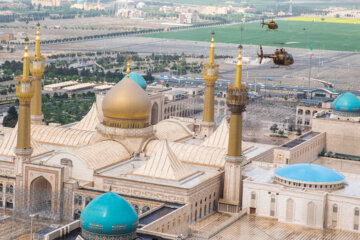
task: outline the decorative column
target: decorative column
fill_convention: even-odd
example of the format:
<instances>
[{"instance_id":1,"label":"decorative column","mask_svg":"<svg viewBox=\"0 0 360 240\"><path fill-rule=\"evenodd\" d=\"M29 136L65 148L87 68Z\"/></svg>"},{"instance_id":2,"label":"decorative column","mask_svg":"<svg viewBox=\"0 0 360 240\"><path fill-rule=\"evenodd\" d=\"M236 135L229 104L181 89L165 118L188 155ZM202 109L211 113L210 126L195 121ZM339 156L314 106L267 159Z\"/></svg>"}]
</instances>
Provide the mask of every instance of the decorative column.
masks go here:
<instances>
[{"instance_id":1,"label":"decorative column","mask_svg":"<svg viewBox=\"0 0 360 240\"><path fill-rule=\"evenodd\" d=\"M28 37L25 40L25 52L23 62L23 75L16 78L16 94L19 100L19 111L18 124L17 143L15 153L17 155L16 164L16 174L21 174L21 167L23 161L29 161L33 150L32 149L30 144L31 124L30 115L31 117L30 108L30 103L33 96L34 92L32 85L32 80L29 76L29 60L30 58L28 52Z\"/></svg>"},{"instance_id":2,"label":"decorative column","mask_svg":"<svg viewBox=\"0 0 360 240\"><path fill-rule=\"evenodd\" d=\"M44 72L45 68L45 57L41 56L40 49L40 25L38 22L37 26L37 30L35 42L35 57L30 58L30 70L33 77L34 96L31 101L31 123L36 124L43 124L42 103L42 76Z\"/></svg>"},{"instance_id":3,"label":"decorative column","mask_svg":"<svg viewBox=\"0 0 360 240\"><path fill-rule=\"evenodd\" d=\"M215 83L218 79L219 65L214 62L215 55L214 50L215 50L214 39L214 33L213 31L210 48L209 63L204 63L203 70L203 76L206 83L204 104L203 117L202 123L201 121L200 135L207 137L213 132L215 124L214 119L214 89Z\"/></svg>"},{"instance_id":4,"label":"decorative column","mask_svg":"<svg viewBox=\"0 0 360 240\"><path fill-rule=\"evenodd\" d=\"M17 136L17 143L14 153L15 151L16 156L15 161L15 175L16 173L15 191L14 210L19 211L23 210L27 208L25 192L26 192L23 181L23 163L30 161L31 155L33 151L30 144L31 140L30 138L31 130L31 122L30 115L31 117L30 106L31 99L33 96L33 92L32 81L29 76L30 58L28 52L28 39L26 36L25 41L25 52L23 60L23 75L16 78L16 94L19 100L19 108Z\"/></svg>"},{"instance_id":5,"label":"decorative column","mask_svg":"<svg viewBox=\"0 0 360 240\"><path fill-rule=\"evenodd\" d=\"M231 213L236 213L241 210L242 190L242 165L245 158L242 153L242 114L245 110L248 96L248 89L247 85L242 85L241 81L242 75L241 47L240 45L238 60L236 68L236 78L234 84L228 86L227 99L227 104L231 112L229 135L228 152L226 158L224 180L224 186L223 199L219 199L219 211Z\"/></svg>"}]
</instances>

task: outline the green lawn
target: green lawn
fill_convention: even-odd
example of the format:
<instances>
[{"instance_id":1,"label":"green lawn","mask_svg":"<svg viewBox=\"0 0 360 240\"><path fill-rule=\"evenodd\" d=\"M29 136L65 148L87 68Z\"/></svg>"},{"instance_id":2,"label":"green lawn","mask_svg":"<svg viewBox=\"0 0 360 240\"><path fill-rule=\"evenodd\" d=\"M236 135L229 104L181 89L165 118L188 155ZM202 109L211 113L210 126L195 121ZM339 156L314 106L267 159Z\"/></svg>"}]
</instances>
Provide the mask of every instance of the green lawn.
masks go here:
<instances>
[{"instance_id":1,"label":"green lawn","mask_svg":"<svg viewBox=\"0 0 360 240\"><path fill-rule=\"evenodd\" d=\"M274 46L282 46L298 48L304 48L308 49L311 43L314 49L320 49L344 51L360 52L360 24L327 23L315 22L282 21L278 21L279 28L278 31L269 31L264 27L263 29L259 23L244 24L243 38L243 44L248 44ZM240 43L240 25L234 25L223 27L214 27L173 32L169 32L147 35L142 36L147 37L174 39L200 41L209 41L211 32L214 30L216 34L215 39L216 42L231 43ZM284 42L297 42L292 44L283 45Z\"/></svg>"}]
</instances>

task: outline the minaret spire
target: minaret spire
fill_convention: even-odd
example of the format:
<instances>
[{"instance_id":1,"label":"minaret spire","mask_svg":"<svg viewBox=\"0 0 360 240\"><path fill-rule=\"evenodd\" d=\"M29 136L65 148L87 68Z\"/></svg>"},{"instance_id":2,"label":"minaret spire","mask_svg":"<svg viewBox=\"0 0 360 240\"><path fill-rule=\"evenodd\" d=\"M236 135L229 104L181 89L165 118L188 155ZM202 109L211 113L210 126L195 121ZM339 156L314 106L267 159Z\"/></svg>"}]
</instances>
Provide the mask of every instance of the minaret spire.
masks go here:
<instances>
[{"instance_id":1,"label":"minaret spire","mask_svg":"<svg viewBox=\"0 0 360 240\"><path fill-rule=\"evenodd\" d=\"M126 74L127 72L127 78L129 78L130 72L130 61L131 57L129 56L127 56L127 69Z\"/></svg>"},{"instance_id":2,"label":"minaret spire","mask_svg":"<svg viewBox=\"0 0 360 240\"><path fill-rule=\"evenodd\" d=\"M223 199L219 199L219 211L235 213L241 211L242 189L242 166L244 163L245 158L242 153L242 114L245 110L247 101L248 89L247 85L242 85L241 81L242 75L241 48L239 45L239 52L238 61L236 67L236 75L234 85L230 84L228 87L227 98L227 104L231 111L229 135L228 152L226 158L224 180L224 188Z\"/></svg>"},{"instance_id":3,"label":"minaret spire","mask_svg":"<svg viewBox=\"0 0 360 240\"><path fill-rule=\"evenodd\" d=\"M215 32L212 32L212 36L210 48L209 63L209 65L213 65L214 64L215 54L214 52L215 50L214 38Z\"/></svg>"},{"instance_id":4,"label":"minaret spire","mask_svg":"<svg viewBox=\"0 0 360 240\"><path fill-rule=\"evenodd\" d=\"M41 57L40 48L40 23L37 24L37 29L35 41L35 57L39 58Z\"/></svg>"},{"instance_id":5,"label":"minaret spire","mask_svg":"<svg viewBox=\"0 0 360 240\"><path fill-rule=\"evenodd\" d=\"M240 88L241 87L242 75L242 57L241 53L242 49L242 47L240 44L239 48L238 63L237 61L236 68L236 76L234 84L234 87Z\"/></svg>"},{"instance_id":6,"label":"minaret spire","mask_svg":"<svg viewBox=\"0 0 360 240\"><path fill-rule=\"evenodd\" d=\"M206 82L205 93L204 107L203 114L203 120L201 123L200 135L204 136L204 137L208 136L213 132L215 124L214 119L214 86L218 78L219 66L218 64L215 64L215 50L214 37L215 33L212 31L212 37L210 47L209 62L204 64L203 70L203 74L205 82Z\"/></svg>"},{"instance_id":7,"label":"minaret spire","mask_svg":"<svg viewBox=\"0 0 360 240\"><path fill-rule=\"evenodd\" d=\"M25 41L25 52L23 58L23 78L24 80L29 78L29 59L30 59L28 51L28 44L29 40L26 36Z\"/></svg>"},{"instance_id":8,"label":"minaret spire","mask_svg":"<svg viewBox=\"0 0 360 240\"><path fill-rule=\"evenodd\" d=\"M38 22L37 27L37 29L35 41L35 56L30 59L31 60L30 65L30 73L31 71L33 77L34 97L32 98L31 105L31 120L33 124L42 124L43 122L42 105L42 77L45 70L45 59L42 55L41 57L40 45L41 41L40 40L40 25Z\"/></svg>"}]
</instances>

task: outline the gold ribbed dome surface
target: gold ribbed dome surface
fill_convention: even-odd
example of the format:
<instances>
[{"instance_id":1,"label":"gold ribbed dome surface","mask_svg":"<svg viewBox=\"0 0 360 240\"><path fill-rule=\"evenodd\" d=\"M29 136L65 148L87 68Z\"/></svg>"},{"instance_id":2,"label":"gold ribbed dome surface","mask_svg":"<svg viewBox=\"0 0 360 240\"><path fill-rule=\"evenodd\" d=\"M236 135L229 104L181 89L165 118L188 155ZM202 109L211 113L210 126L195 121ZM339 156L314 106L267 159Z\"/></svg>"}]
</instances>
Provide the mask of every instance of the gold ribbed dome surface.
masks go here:
<instances>
[{"instance_id":1,"label":"gold ribbed dome surface","mask_svg":"<svg viewBox=\"0 0 360 240\"><path fill-rule=\"evenodd\" d=\"M149 98L146 92L134 81L128 78L125 78L115 85L105 96L103 100L102 108L104 116L103 124L109 126L113 127L128 128L141 128L149 126L149 119L151 108L151 103Z\"/></svg>"}]
</instances>

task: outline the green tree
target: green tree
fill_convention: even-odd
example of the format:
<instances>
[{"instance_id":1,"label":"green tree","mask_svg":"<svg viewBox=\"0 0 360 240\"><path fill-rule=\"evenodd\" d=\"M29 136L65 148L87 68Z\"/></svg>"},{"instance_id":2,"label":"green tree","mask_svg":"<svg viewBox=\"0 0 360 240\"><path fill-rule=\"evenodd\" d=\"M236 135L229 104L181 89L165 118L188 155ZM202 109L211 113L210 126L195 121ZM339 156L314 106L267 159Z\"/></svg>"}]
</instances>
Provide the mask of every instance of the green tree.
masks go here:
<instances>
[{"instance_id":1,"label":"green tree","mask_svg":"<svg viewBox=\"0 0 360 240\"><path fill-rule=\"evenodd\" d=\"M13 106L9 108L6 116L4 117L3 122L3 126L7 127L11 127L11 128L15 127L16 124L18 120L18 114L16 109L15 106Z\"/></svg>"},{"instance_id":2,"label":"green tree","mask_svg":"<svg viewBox=\"0 0 360 240\"><path fill-rule=\"evenodd\" d=\"M274 134L278 129L278 125L277 124L273 124L270 128L270 129Z\"/></svg>"},{"instance_id":3,"label":"green tree","mask_svg":"<svg viewBox=\"0 0 360 240\"><path fill-rule=\"evenodd\" d=\"M289 123L288 127L288 131L292 131L291 132L295 130L295 124L293 123Z\"/></svg>"},{"instance_id":4,"label":"green tree","mask_svg":"<svg viewBox=\"0 0 360 240\"><path fill-rule=\"evenodd\" d=\"M301 135L302 131L299 127L297 130L297 135Z\"/></svg>"}]
</instances>

